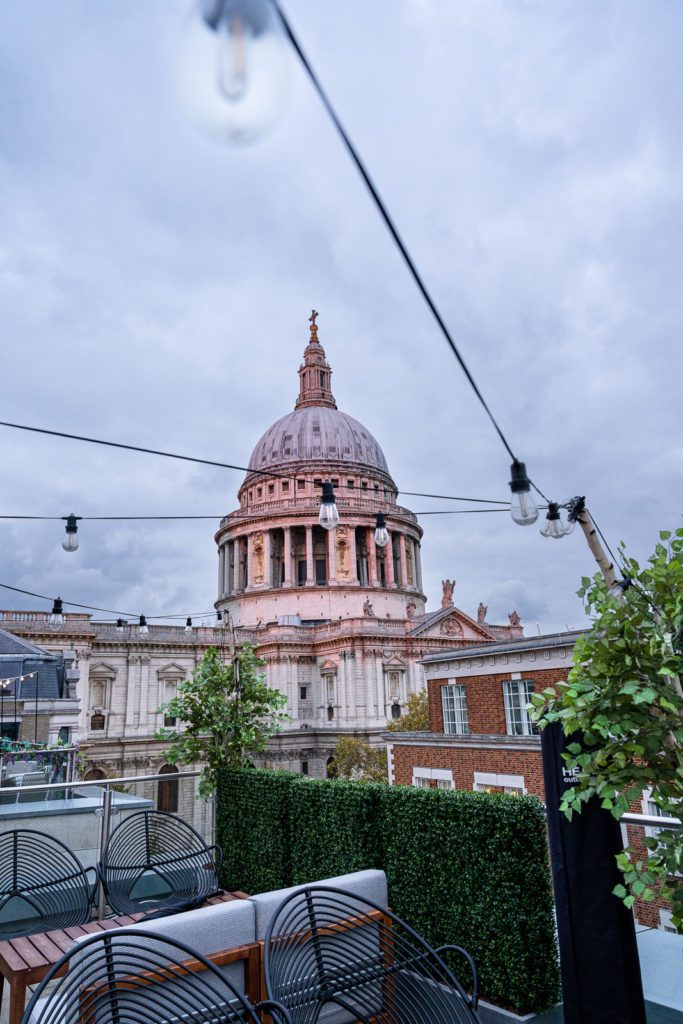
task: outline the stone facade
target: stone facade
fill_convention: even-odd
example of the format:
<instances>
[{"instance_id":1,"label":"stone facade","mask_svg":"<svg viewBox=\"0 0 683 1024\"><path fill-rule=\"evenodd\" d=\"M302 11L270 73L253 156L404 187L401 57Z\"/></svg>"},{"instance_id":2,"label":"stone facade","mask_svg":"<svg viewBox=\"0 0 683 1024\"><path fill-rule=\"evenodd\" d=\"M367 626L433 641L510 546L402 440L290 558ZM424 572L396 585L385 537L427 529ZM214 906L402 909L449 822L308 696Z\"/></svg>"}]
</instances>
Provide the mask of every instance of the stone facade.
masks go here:
<instances>
[{"instance_id":1,"label":"stone facade","mask_svg":"<svg viewBox=\"0 0 683 1024\"><path fill-rule=\"evenodd\" d=\"M474 619L452 604L454 580L445 580L439 609L426 613L421 570L422 531L413 512L397 503L398 490L378 442L360 422L338 410L331 388L331 369L319 340L315 313L299 374L299 393L294 409L267 430L254 449L247 474L238 492L238 507L221 520L216 536L218 559L218 592L215 607L223 624L195 627L151 625L143 636L136 626L97 622L85 614L67 614L62 624L54 624L46 612L0 612L2 626L53 651L73 649L78 657L80 714L73 738L81 742L88 771L114 776L147 774L164 766L165 745L153 737L165 723L156 708L175 694L179 682L189 676L210 646L229 648L228 614L234 626L234 641L251 643L266 662L267 682L286 694L290 724L271 741L265 763L324 776L339 736L360 736L380 746L387 719L399 715L408 695L424 688L423 658L435 652L522 636L522 628L515 612L506 626L487 623L483 604ZM328 532L318 524L322 480L333 483L340 515L339 527ZM374 532L378 512L384 513L390 539L386 548L375 545Z\"/></svg>"}]
</instances>

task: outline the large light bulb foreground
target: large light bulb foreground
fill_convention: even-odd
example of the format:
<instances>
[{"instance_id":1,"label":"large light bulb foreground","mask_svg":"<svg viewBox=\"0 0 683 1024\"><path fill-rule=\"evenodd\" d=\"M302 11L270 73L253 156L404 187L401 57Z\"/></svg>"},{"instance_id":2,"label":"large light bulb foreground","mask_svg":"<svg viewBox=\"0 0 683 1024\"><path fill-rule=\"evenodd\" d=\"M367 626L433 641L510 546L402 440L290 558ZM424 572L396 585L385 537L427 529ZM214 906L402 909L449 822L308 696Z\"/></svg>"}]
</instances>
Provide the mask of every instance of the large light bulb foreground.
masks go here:
<instances>
[{"instance_id":1,"label":"large light bulb foreground","mask_svg":"<svg viewBox=\"0 0 683 1024\"><path fill-rule=\"evenodd\" d=\"M522 526L534 524L538 517L538 509L531 495L530 482L527 476L525 464L516 460L512 465L511 470L512 478L510 484L512 494L511 501L511 516L514 522Z\"/></svg>"},{"instance_id":2,"label":"large light bulb foreground","mask_svg":"<svg viewBox=\"0 0 683 1024\"><path fill-rule=\"evenodd\" d=\"M204 133L220 140L240 144L256 140L274 126L284 109L290 90L291 56L278 13L269 0L194 0L193 8L182 29L182 41L177 75L181 101L191 118Z\"/></svg>"},{"instance_id":3,"label":"large light bulb foreground","mask_svg":"<svg viewBox=\"0 0 683 1024\"><path fill-rule=\"evenodd\" d=\"M375 544L380 547L385 547L389 541L389 534L386 525L386 521L383 513L378 513L376 517L376 526L374 536Z\"/></svg>"}]
</instances>

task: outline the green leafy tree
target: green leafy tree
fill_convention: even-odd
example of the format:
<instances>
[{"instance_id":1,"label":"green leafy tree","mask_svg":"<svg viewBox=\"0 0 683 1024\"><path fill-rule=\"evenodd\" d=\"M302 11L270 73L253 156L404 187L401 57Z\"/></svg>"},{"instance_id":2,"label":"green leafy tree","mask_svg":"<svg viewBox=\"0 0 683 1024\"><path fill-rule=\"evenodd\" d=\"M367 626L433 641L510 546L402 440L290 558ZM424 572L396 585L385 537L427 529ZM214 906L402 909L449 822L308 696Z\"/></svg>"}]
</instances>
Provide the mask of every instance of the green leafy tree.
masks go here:
<instances>
[{"instance_id":1,"label":"green leafy tree","mask_svg":"<svg viewBox=\"0 0 683 1024\"><path fill-rule=\"evenodd\" d=\"M361 739L350 737L340 737L337 742L334 753L334 759L331 766L331 773L335 778L354 781L388 783L386 748L374 748Z\"/></svg>"},{"instance_id":2,"label":"green leafy tree","mask_svg":"<svg viewBox=\"0 0 683 1024\"><path fill-rule=\"evenodd\" d=\"M683 809L683 690L680 683L683 666L683 528L673 533L663 532L648 565L643 567L623 552L625 579L632 581L619 601L600 575L583 579L579 593L593 619L592 628L576 643L573 666L567 680L532 697L539 723L560 722L566 735L582 732L583 744L570 744L567 765L580 768L579 783L568 790L561 807L569 818L593 795L619 820L629 809L631 801L640 801L644 790L651 790L651 800L663 815L680 819ZM645 839L646 856L630 846L617 860L625 881L614 890L630 908L636 896L651 902L657 893L671 901L674 925L683 931L683 825L665 828Z\"/></svg>"},{"instance_id":3,"label":"green leafy tree","mask_svg":"<svg viewBox=\"0 0 683 1024\"><path fill-rule=\"evenodd\" d=\"M429 718L428 697L427 690L424 689L418 693L411 693L408 697L400 718L388 721L387 730L394 732L406 732L429 731L430 727Z\"/></svg>"},{"instance_id":4,"label":"green leafy tree","mask_svg":"<svg viewBox=\"0 0 683 1024\"><path fill-rule=\"evenodd\" d=\"M158 712L174 718L183 725L182 731L162 729L156 738L173 741L166 758L169 764L204 763L198 793L206 798L216 790L219 769L248 767L252 755L264 751L269 737L280 731L281 725L289 717L282 712L288 700L284 694L267 686L264 673L257 671L266 661L256 657L253 648L245 643L237 653L239 683L236 684L234 663L225 663L216 648L209 649L190 679L181 683L174 698L159 708Z\"/></svg>"}]
</instances>

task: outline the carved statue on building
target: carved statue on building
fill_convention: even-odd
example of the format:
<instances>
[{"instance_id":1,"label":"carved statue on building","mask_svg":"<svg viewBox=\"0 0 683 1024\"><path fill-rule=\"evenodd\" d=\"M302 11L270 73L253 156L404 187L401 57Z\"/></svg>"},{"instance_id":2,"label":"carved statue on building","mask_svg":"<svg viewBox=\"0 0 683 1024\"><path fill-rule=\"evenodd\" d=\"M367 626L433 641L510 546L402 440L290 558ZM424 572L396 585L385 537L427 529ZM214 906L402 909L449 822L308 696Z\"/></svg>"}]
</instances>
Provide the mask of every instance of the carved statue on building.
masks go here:
<instances>
[{"instance_id":1,"label":"carved statue on building","mask_svg":"<svg viewBox=\"0 0 683 1024\"><path fill-rule=\"evenodd\" d=\"M366 598L363 607L363 614L368 617L375 617L373 606L368 598Z\"/></svg>"},{"instance_id":2,"label":"carved statue on building","mask_svg":"<svg viewBox=\"0 0 683 1024\"><path fill-rule=\"evenodd\" d=\"M407 602L406 607L406 615L409 620L413 619L416 608L415 602L412 599Z\"/></svg>"},{"instance_id":3,"label":"carved statue on building","mask_svg":"<svg viewBox=\"0 0 683 1024\"><path fill-rule=\"evenodd\" d=\"M441 603L443 607L447 607L453 604L452 596L456 581L447 579L442 581L443 594Z\"/></svg>"},{"instance_id":4,"label":"carved statue on building","mask_svg":"<svg viewBox=\"0 0 683 1024\"><path fill-rule=\"evenodd\" d=\"M483 602L480 602L477 611L477 622L482 625L485 621L488 610L488 606L484 605Z\"/></svg>"},{"instance_id":5,"label":"carved statue on building","mask_svg":"<svg viewBox=\"0 0 683 1024\"><path fill-rule=\"evenodd\" d=\"M254 583L262 583L265 581L264 560L264 538L263 533L259 531L254 534L252 540L253 563Z\"/></svg>"},{"instance_id":6,"label":"carved statue on building","mask_svg":"<svg viewBox=\"0 0 683 1024\"><path fill-rule=\"evenodd\" d=\"M335 534L335 568L337 579L350 579L351 575L350 560L350 554L348 534L348 528L342 525L337 527Z\"/></svg>"},{"instance_id":7,"label":"carved statue on building","mask_svg":"<svg viewBox=\"0 0 683 1024\"><path fill-rule=\"evenodd\" d=\"M509 624L512 626L519 626L521 622L520 614L515 610L508 614Z\"/></svg>"},{"instance_id":8,"label":"carved statue on building","mask_svg":"<svg viewBox=\"0 0 683 1024\"><path fill-rule=\"evenodd\" d=\"M452 615L442 620L440 631L442 635L451 636L462 636L463 634L462 627L454 615Z\"/></svg>"}]
</instances>

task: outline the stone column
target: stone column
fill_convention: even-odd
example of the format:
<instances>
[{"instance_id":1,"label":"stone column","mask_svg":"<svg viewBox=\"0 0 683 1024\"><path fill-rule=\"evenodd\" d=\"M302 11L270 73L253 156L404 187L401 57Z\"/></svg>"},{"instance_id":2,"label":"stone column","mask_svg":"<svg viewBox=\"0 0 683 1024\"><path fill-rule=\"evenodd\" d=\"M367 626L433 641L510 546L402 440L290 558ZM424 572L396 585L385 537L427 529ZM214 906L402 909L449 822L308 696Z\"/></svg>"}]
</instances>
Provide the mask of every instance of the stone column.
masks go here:
<instances>
[{"instance_id":1,"label":"stone column","mask_svg":"<svg viewBox=\"0 0 683 1024\"><path fill-rule=\"evenodd\" d=\"M240 591L241 555L241 538L236 538L233 543L233 593L237 593Z\"/></svg>"},{"instance_id":2,"label":"stone column","mask_svg":"<svg viewBox=\"0 0 683 1024\"><path fill-rule=\"evenodd\" d=\"M349 555L351 562L351 574L350 583L359 582L358 578L357 563L356 538L356 526L354 525L349 528Z\"/></svg>"},{"instance_id":3,"label":"stone column","mask_svg":"<svg viewBox=\"0 0 683 1024\"><path fill-rule=\"evenodd\" d=\"M292 585L292 540L291 527L285 525L284 530L284 582L283 584L284 588L290 588Z\"/></svg>"},{"instance_id":4,"label":"stone column","mask_svg":"<svg viewBox=\"0 0 683 1024\"><path fill-rule=\"evenodd\" d=\"M387 588L394 587L396 586L394 577L393 554L393 536L392 532L389 532L389 543L384 547L385 557L385 568Z\"/></svg>"},{"instance_id":5,"label":"stone column","mask_svg":"<svg viewBox=\"0 0 683 1024\"><path fill-rule=\"evenodd\" d=\"M417 587L420 593L423 593L422 584L421 559L421 546L419 542L415 542L414 547L414 568Z\"/></svg>"},{"instance_id":6,"label":"stone column","mask_svg":"<svg viewBox=\"0 0 683 1024\"><path fill-rule=\"evenodd\" d=\"M367 534L368 558L368 582L369 586L373 587L378 585L377 550L374 537L374 530L368 527Z\"/></svg>"},{"instance_id":7,"label":"stone column","mask_svg":"<svg viewBox=\"0 0 683 1024\"><path fill-rule=\"evenodd\" d=\"M328 583L332 581L336 581L336 553L335 549L336 541L336 530L329 530L331 531L326 531L328 535L327 540L328 562Z\"/></svg>"},{"instance_id":8,"label":"stone column","mask_svg":"<svg viewBox=\"0 0 683 1024\"><path fill-rule=\"evenodd\" d=\"M264 533L264 588L271 588L273 585L272 548L272 539L270 530L266 529Z\"/></svg>"},{"instance_id":9,"label":"stone column","mask_svg":"<svg viewBox=\"0 0 683 1024\"><path fill-rule=\"evenodd\" d=\"M400 559L402 583L401 584L403 589L407 589L407 571L406 548L406 539L405 534L401 533L399 536L399 541Z\"/></svg>"},{"instance_id":10,"label":"stone column","mask_svg":"<svg viewBox=\"0 0 683 1024\"><path fill-rule=\"evenodd\" d=\"M222 597L225 591L224 581L225 565L225 545L223 543L218 550L219 562L218 585L218 595L219 599Z\"/></svg>"},{"instance_id":11,"label":"stone column","mask_svg":"<svg viewBox=\"0 0 683 1024\"><path fill-rule=\"evenodd\" d=\"M234 546L232 542L228 542L225 546L224 587L224 592L228 595L232 592L234 581L234 567L231 572L230 559L231 552L233 556L233 565L234 563Z\"/></svg>"},{"instance_id":12,"label":"stone column","mask_svg":"<svg viewBox=\"0 0 683 1024\"><path fill-rule=\"evenodd\" d=\"M306 535L306 586L311 586L315 584L315 569L314 565L312 525L305 525Z\"/></svg>"}]
</instances>

